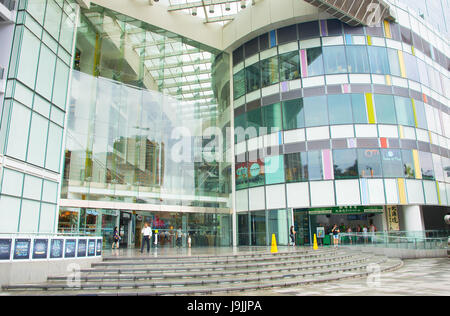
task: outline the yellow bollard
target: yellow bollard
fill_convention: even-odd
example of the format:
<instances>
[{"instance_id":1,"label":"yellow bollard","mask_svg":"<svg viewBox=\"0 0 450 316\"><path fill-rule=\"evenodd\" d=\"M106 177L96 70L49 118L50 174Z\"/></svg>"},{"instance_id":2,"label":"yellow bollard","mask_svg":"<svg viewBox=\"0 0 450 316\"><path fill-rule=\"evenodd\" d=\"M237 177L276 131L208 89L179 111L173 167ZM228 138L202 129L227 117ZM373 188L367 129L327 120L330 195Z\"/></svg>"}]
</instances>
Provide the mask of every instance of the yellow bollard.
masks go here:
<instances>
[{"instance_id":1,"label":"yellow bollard","mask_svg":"<svg viewBox=\"0 0 450 316\"><path fill-rule=\"evenodd\" d=\"M314 234L313 248L314 250L318 250L318 247L316 234Z\"/></svg>"},{"instance_id":2,"label":"yellow bollard","mask_svg":"<svg viewBox=\"0 0 450 316\"><path fill-rule=\"evenodd\" d=\"M276 253L278 252L277 247L275 234L272 234L272 238L271 253Z\"/></svg>"}]
</instances>

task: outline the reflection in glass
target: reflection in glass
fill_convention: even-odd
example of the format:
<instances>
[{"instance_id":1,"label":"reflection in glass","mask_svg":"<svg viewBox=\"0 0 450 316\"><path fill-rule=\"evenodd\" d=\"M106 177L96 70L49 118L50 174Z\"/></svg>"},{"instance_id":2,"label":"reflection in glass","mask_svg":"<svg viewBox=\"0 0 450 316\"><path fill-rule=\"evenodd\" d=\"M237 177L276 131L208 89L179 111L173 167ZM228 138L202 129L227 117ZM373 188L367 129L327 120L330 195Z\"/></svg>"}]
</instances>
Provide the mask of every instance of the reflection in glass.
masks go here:
<instances>
[{"instance_id":1,"label":"reflection in glass","mask_svg":"<svg viewBox=\"0 0 450 316\"><path fill-rule=\"evenodd\" d=\"M303 99L305 118L306 127L319 126L328 125L327 97L325 96L316 96L314 97L308 97Z\"/></svg>"},{"instance_id":2,"label":"reflection in glass","mask_svg":"<svg viewBox=\"0 0 450 316\"><path fill-rule=\"evenodd\" d=\"M396 178L403 177L403 166L402 162L401 151L397 149L381 149L381 153L383 173L383 177L387 178L389 177Z\"/></svg>"},{"instance_id":3,"label":"reflection in glass","mask_svg":"<svg viewBox=\"0 0 450 316\"><path fill-rule=\"evenodd\" d=\"M386 48L384 47L368 46L369 59L371 68L371 73L378 74L389 74L389 63Z\"/></svg>"},{"instance_id":4,"label":"reflection in glass","mask_svg":"<svg viewBox=\"0 0 450 316\"><path fill-rule=\"evenodd\" d=\"M323 47L324 62L325 68L325 73L328 74L344 73L348 72L347 62L346 59L345 50L343 46L331 46L327 47Z\"/></svg>"},{"instance_id":5,"label":"reflection in glass","mask_svg":"<svg viewBox=\"0 0 450 316\"><path fill-rule=\"evenodd\" d=\"M345 179L358 178L358 170L357 157L356 150L352 149L343 149L341 150L333 150L333 154L334 174L335 179Z\"/></svg>"},{"instance_id":6,"label":"reflection in glass","mask_svg":"<svg viewBox=\"0 0 450 316\"><path fill-rule=\"evenodd\" d=\"M366 177L370 178L377 177L382 177L382 170L381 166L380 153L378 149L357 149L358 157L358 165L359 173L360 177Z\"/></svg>"},{"instance_id":7,"label":"reflection in glass","mask_svg":"<svg viewBox=\"0 0 450 316\"><path fill-rule=\"evenodd\" d=\"M298 79L300 76L299 72L300 70L300 64L299 53L298 51L295 51L286 53L279 55L280 81L284 81Z\"/></svg>"},{"instance_id":8,"label":"reflection in glass","mask_svg":"<svg viewBox=\"0 0 450 316\"><path fill-rule=\"evenodd\" d=\"M245 68L246 82L246 87L247 93L257 90L261 88L261 79L260 75L261 75L260 71L259 62Z\"/></svg>"},{"instance_id":9,"label":"reflection in glass","mask_svg":"<svg viewBox=\"0 0 450 316\"><path fill-rule=\"evenodd\" d=\"M261 66L261 74L262 78L261 83L261 87L265 87L279 82L278 63L278 56L273 56L275 57L268 58L260 62Z\"/></svg>"},{"instance_id":10,"label":"reflection in glass","mask_svg":"<svg viewBox=\"0 0 450 316\"><path fill-rule=\"evenodd\" d=\"M308 153L304 152L288 154L284 155L285 165L285 176L286 182L298 182L307 180L307 154Z\"/></svg>"},{"instance_id":11,"label":"reflection in glass","mask_svg":"<svg viewBox=\"0 0 450 316\"><path fill-rule=\"evenodd\" d=\"M377 122L383 124L397 124L396 113L394 103L394 97L391 95L387 95L375 94L374 99L376 110Z\"/></svg>"},{"instance_id":12,"label":"reflection in glass","mask_svg":"<svg viewBox=\"0 0 450 316\"><path fill-rule=\"evenodd\" d=\"M351 104L350 95L346 94L339 95L328 95L328 104L329 118L330 124L350 124L353 122L352 115L352 109Z\"/></svg>"},{"instance_id":13,"label":"reflection in glass","mask_svg":"<svg viewBox=\"0 0 450 316\"><path fill-rule=\"evenodd\" d=\"M320 151L309 151L307 152L308 162L307 168L308 172L308 179L311 180L322 180L323 178L322 163L322 159L321 158L322 156Z\"/></svg>"},{"instance_id":14,"label":"reflection in glass","mask_svg":"<svg viewBox=\"0 0 450 316\"><path fill-rule=\"evenodd\" d=\"M282 108L283 116L283 129L286 130L301 128L305 126L304 112L303 103L303 99L293 99L295 100L284 101L282 104L283 110Z\"/></svg>"}]
</instances>

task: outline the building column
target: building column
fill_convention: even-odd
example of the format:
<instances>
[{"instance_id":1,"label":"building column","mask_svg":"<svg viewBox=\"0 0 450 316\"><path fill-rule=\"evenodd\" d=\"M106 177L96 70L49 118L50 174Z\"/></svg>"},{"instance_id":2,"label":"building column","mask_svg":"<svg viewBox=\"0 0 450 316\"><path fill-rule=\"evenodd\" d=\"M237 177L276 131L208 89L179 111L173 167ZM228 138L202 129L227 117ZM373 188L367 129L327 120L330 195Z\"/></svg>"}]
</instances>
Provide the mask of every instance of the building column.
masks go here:
<instances>
[{"instance_id":1,"label":"building column","mask_svg":"<svg viewBox=\"0 0 450 316\"><path fill-rule=\"evenodd\" d=\"M403 230L408 231L423 231L424 229L424 225L421 207L418 205L412 205L408 206L404 205L406 206L402 206L403 220Z\"/></svg>"}]
</instances>

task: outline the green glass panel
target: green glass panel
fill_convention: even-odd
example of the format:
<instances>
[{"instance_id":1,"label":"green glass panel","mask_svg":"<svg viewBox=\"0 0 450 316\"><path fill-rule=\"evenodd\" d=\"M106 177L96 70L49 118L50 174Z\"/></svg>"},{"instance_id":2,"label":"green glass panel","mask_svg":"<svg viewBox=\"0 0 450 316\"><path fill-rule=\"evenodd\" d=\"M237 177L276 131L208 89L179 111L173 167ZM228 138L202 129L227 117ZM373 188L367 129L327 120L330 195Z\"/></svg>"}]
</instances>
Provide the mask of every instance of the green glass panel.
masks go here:
<instances>
[{"instance_id":1,"label":"green glass panel","mask_svg":"<svg viewBox=\"0 0 450 316\"><path fill-rule=\"evenodd\" d=\"M345 179L358 178L358 167L356 150L352 149L344 149L340 150L333 150L333 155L334 175L335 179Z\"/></svg>"},{"instance_id":2,"label":"green glass panel","mask_svg":"<svg viewBox=\"0 0 450 316\"><path fill-rule=\"evenodd\" d=\"M350 95L346 94L341 95L328 95L328 102L329 120L330 124L350 124L353 122L352 115L352 105Z\"/></svg>"},{"instance_id":3,"label":"green glass panel","mask_svg":"<svg viewBox=\"0 0 450 316\"><path fill-rule=\"evenodd\" d=\"M282 103L283 113L283 129L286 130L301 128L305 127L305 123L303 103L303 99L295 99L293 100L285 101Z\"/></svg>"},{"instance_id":4,"label":"green glass panel","mask_svg":"<svg viewBox=\"0 0 450 316\"><path fill-rule=\"evenodd\" d=\"M261 74L262 78L261 82L261 86L264 87L274 84L279 82L278 61L278 58L279 57L275 56L274 57L268 58L260 62L261 68Z\"/></svg>"},{"instance_id":5,"label":"green glass panel","mask_svg":"<svg viewBox=\"0 0 450 316\"><path fill-rule=\"evenodd\" d=\"M299 51L294 51L292 52L285 53L279 55L280 81L284 81L297 79L300 77L299 72L300 70L300 66Z\"/></svg>"},{"instance_id":6,"label":"green glass panel","mask_svg":"<svg viewBox=\"0 0 450 316\"><path fill-rule=\"evenodd\" d=\"M396 113L394 103L394 97L391 95L383 95L375 94L374 97L375 105L376 109L377 123L382 124L397 124Z\"/></svg>"},{"instance_id":7,"label":"green glass panel","mask_svg":"<svg viewBox=\"0 0 450 316\"><path fill-rule=\"evenodd\" d=\"M285 182L284 173L284 157L282 156L275 156L271 157L265 157L264 160L265 165L264 165L266 185L279 183L283 183Z\"/></svg>"},{"instance_id":8,"label":"green glass panel","mask_svg":"<svg viewBox=\"0 0 450 316\"><path fill-rule=\"evenodd\" d=\"M328 125L328 119L327 100L326 96L318 96L312 97L303 98L304 109L305 115L305 123L306 127L319 126Z\"/></svg>"}]
</instances>

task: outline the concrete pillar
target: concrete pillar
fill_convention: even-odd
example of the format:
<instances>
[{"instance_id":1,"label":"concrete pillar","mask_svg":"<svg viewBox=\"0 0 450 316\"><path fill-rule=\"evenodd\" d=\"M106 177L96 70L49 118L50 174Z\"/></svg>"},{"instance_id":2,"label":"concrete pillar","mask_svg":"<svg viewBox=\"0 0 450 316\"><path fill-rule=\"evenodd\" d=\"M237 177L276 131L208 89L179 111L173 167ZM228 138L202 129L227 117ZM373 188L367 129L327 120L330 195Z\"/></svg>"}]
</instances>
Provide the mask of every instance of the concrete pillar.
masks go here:
<instances>
[{"instance_id":1,"label":"concrete pillar","mask_svg":"<svg viewBox=\"0 0 450 316\"><path fill-rule=\"evenodd\" d=\"M403 220L403 229L406 231L415 232L420 231L424 231L424 224L421 207L417 205L411 205L409 206L402 206Z\"/></svg>"}]
</instances>

